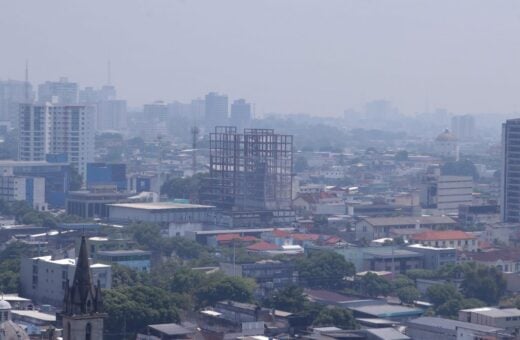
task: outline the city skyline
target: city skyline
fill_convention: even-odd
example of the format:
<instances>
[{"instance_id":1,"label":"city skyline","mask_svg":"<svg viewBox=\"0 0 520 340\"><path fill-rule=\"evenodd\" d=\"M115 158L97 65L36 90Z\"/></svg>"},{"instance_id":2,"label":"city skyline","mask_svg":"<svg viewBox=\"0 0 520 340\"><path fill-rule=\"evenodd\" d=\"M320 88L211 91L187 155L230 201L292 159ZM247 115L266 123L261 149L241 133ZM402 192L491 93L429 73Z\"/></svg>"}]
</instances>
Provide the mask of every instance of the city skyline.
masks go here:
<instances>
[{"instance_id":1,"label":"city skyline","mask_svg":"<svg viewBox=\"0 0 520 340\"><path fill-rule=\"evenodd\" d=\"M509 113L520 109L516 94L520 84L518 62L520 37L515 33L520 27L520 7L514 2L461 1L456 3L432 1L411 5L403 1L330 1L325 4L315 1L259 1L243 3L239 1L171 1L155 0L147 3L125 2L125 12L121 11L122 2L101 3L95 1L77 6L60 0L52 3L22 2L5 4L0 19L1 37L9 48L0 67L0 79L24 79L25 60L30 61L30 79L34 85L65 76L81 85L98 87L107 83L107 62L112 61L112 82L118 89L120 98L127 99L131 108L160 99L186 102L212 91L228 94L232 98L246 98L255 105L258 115L272 112L320 115L341 115L344 109L362 107L365 102L379 98L391 100L407 115L443 106L453 112L470 113L492 112ZM63 42L68 42L67 51L63 50ZM120 24L112 25L116 17Z\"/></svg>"}]
</instances>

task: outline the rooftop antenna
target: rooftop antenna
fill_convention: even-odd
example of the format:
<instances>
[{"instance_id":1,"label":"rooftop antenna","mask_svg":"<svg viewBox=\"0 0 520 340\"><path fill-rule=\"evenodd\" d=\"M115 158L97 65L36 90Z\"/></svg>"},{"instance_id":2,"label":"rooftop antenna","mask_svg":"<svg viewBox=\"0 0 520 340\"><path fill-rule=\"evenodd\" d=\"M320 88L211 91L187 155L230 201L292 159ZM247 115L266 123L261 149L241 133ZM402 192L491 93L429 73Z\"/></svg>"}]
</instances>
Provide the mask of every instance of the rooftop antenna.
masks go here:
<instances>
[{"instance_id":1,"label":"rooftop antenna","mask_svg":"<svg viewBox=\"0 0 520 340\"><path fill-rule=\"evenodd\" d=\"M25 68L25 77L24 90L25 100L28 104L29 100L29 64L27 60L26 59Z\"/></svg>"},{"instance_id":2,"label":"rooftop antenna","mask_svg":"<svg viewBox=\"0 0 520 340\"><path fill-rule=\"evenodd\" d=\"M112 61L108 60L107 71L107 80L108 84L106 85L111 85L111 62Z\"/></svg>"}]
</instances>

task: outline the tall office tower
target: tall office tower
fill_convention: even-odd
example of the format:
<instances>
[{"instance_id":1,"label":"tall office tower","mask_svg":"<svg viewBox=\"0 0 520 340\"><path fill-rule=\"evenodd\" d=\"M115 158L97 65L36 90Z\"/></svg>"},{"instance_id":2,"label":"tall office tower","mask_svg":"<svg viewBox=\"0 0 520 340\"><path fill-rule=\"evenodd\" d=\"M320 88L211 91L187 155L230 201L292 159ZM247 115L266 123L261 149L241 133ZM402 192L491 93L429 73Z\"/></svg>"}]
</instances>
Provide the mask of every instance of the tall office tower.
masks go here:
<instances>
[{"instance_id":1,"label":"tall office tower","mask_svg":"<svg viewBox=\"0 0 520 340\"><path fill-rule=\"evenodd\" d=\"M465 141L474 139L475 134L475 118L471 115L461 115L452 117L451 122L451 131L457 136L459 140Z\"/></svg>"},{"instance_id":2,"label":"tall office tower","mask_svg":"<svg viewBox=\"0 0 520 340\"><path fill-rule=\"evenodd\" d=\"M95 89L92 87L86 87L79 91L78 101L82 104L91 104L96 103L101 101L105 101L112 100L116 98L116 90L114 86L110 85L106 85L99 89Z\"/></svg>"},{"instance_id":3,"label":"tall office tower","mask_svg":"<svg viewBox=\"0 0 520 340\"><path fill-rule=\"evenodd\" d=\"M57 82L48 81L43 84L40 84L38 88L38 98L39 102L49 102L55 104L78 104L78 84L73 82L69 82L67 78L63 77Z\"/></svg>"},{"instance_id":4,"label":"tall office tower","mask_svg":"<svg viewBox=\"0 0 520 340\"><path fill-rule=\"evenodd\" d=\"M251 120L251 104L246 102L244 99L239 99L234 101L231 105L231 120L232 124L236 125L239 127L244 127L248 126Z\"/></svg>"},{"instance_id":5,"label":"tall office tower","mask_svg":"<svg viewBox=\"0 0 520 340\"><path fill-rule=\"evenodd\" d=\"M127 127L127 103L125 100L121 100L111 99L112 100L101 101L97 103L97 113L96 126L99 131L126 131Z\"/></svg>"},{"instance_id":6,"label":"tall office tower","mask_svg":"<svg viewBox=\"0 0 520 340\"><path fill-rule=\"evenodd\" d=\"M34 95L31 84L25 81L9 80L4 81L0 81L0 121L10 121L13 126L17 126L18 118L18 105L21 103L30 102L34 100Z\"/></svg>"},{"instance_id":7,"label":"tall office tower","mask_svg":"<svg viewBox=\"0 0 520 340\"><path fill-rule=\"evenodd\" d=\"M502 126L502 150L501 195L500 199L501 211L501 217L503 222L517 223L520 222L520 119L512 119L506 121Z\"/></svg>"},{"instance_id":8,"label":"tall office tower","mask_svg":"<svg viewBox=\"0 0 520 340\"><path fill-rule=\"evenodd\" d=\"M68 160L85 179L87 163L94 161L94 135L95 107L82 105L59 105L44 103L42 104L20 104L19 143L19 159L27 161L42 161L46 159L46 155L52 154L57 155L67 155Z\"/></svg>"},{"instance_id":9,"label":"tall office tower","mask_svg":"<svg viewBox=\"0 0 520 340\"><path fill-rule=\"evenodd\" d=\"M220 95L215 92L209 92L205 97L205 118L207 126L211 128L216 125L222 125L227 123L228 117L228 99L227 95Z\"/></svg>"},{"instance_id":10,"label":"tall office tower","mask_svg":"<svg viewBox=\"0 0 520 340\"><path fill-rule=\"evenodd\" d=\"M166 122L168 117L168 106L162 101L156 101L153 103L144 105L144 109L143 113L147 120L152 121L152 120L156 122Z\"/></svg>"},{"instance_id":11,"label":"tall office tower","mask_svg":"<svg viewBox=\"0 0 520 340\"><path fill-rule=\"evenodd\" d=\"M200 122L204 119L205 115L205 100L200 98L196 98L198 99L194 99L190 102L192 118L194 119L198 122Z\"/></svg>"}]
</instances>

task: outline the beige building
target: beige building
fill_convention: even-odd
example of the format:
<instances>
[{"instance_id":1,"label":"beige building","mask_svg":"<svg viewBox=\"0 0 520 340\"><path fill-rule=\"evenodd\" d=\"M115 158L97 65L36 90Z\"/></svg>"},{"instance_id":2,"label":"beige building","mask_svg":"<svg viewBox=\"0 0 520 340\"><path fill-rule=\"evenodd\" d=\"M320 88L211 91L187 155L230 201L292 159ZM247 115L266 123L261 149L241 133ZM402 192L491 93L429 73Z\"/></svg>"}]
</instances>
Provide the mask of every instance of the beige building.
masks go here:
<instances>
[{"instance_id":1,"label":"beige building","mask_svg":"<svg viewBox=\"0 0 520 340\"><path fill-rule=\"evenodd\" d=\"M478 250L478 239L473 235L464 231L454 230L449 230L435 231L427 231L410 236L410 243L417 243L426 246L441 248L454 248L461 251L468 251L472 252Z\"/></svg>"}]
</instances>

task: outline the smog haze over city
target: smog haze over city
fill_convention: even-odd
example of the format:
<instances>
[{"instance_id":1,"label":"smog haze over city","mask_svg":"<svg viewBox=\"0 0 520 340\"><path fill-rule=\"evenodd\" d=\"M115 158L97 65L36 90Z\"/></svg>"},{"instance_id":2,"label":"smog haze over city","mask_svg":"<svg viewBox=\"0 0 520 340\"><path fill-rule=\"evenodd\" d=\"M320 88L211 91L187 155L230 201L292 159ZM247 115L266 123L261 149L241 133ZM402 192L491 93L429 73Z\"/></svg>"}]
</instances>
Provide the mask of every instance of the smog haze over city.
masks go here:
<instances>
[{"instance_id":1,"label":"smog haze over city","mask_svg":"<svg viewBox=\"0 0 520 340\"><path fill-rule=\"evenodd\" d=\"M85 86L100 86L106 81L106 62L111 59L113 82L132 107L156 100L188 100L213 90L249 99L256 104L257 113L306 113L314 115L340 115L345 108L359 108L372 99L390 99L406 114L412 114L436 107L467 113L511 112L520 110L518 91L520 83L520 4L516 1L464 0L460 1L296 0L276 1L206 0L96 1L4 1L0 15L0 36L4 45L0 72L4 78L22 79L25 59L30 62L30 78L37 82L67 76Z\"/></svg>"},{"instance_id":2,"label":"smog haze over city","mask_svg":"<svg viewBox=\"0 0 520 340\"><path fill-rule=\"evenodd\" d=\"M421 340L520 340L520 2L516 0L95 0L0 1L0 340L157 340L161 339L232 340Z\"/></svg>"}]
</instances>

